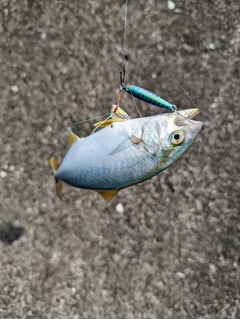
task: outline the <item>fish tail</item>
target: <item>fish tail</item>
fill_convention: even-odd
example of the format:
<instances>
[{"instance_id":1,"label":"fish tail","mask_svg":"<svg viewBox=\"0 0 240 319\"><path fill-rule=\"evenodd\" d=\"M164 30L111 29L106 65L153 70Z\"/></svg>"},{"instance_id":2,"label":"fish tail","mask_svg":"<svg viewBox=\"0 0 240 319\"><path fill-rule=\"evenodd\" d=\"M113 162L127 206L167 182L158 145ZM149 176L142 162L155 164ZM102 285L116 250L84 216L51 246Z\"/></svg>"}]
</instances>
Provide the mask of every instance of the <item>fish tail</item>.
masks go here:
<instances>
[{"instance_id":1,"label":"fish tail","mask_svg":"<svg viewBox=\"0 0 240 319\"><path fill-rule=\"evenodd\" d=\"M62 181L58 180L56 180L56 193L59 198L62 199ZM55 173L58 170L59 166L59 165L55 158L53 157L51 157L50 160L50 164L54 171Z\"/></svg>"}]
</instances>

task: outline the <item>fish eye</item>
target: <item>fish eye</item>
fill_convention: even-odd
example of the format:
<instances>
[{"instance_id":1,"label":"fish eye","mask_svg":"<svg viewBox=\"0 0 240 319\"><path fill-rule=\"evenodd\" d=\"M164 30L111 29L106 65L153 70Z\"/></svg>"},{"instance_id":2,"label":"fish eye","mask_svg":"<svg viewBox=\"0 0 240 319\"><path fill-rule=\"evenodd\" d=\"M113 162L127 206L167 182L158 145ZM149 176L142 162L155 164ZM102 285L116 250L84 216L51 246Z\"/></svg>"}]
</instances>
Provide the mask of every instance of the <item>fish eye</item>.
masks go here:
<instances>
[{"instance_id":1,"label":"fish eye","mask_svg":"<svg viewBox=\"0 0 240 319\"><path fill-rule=\"evenodd\" d=\"M183 142L184 138L184 132L182 131L175 131L172 136L172 140L171 141L173 145L179 145Z\"/></svg>"}]
</instances>

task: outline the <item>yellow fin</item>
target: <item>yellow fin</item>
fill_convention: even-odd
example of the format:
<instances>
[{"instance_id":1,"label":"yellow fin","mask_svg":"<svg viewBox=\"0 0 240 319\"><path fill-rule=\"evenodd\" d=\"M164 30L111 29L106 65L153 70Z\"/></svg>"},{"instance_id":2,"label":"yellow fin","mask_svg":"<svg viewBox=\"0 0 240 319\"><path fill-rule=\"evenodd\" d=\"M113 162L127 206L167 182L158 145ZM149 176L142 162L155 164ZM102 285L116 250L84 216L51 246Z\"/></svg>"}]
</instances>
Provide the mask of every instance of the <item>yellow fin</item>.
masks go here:
<instances>
[{"instance_id":1,"label":"yellow fin","mask_svg":"<svg viewBox=\"0 0 240 319\"><path fill-rule=\"evenodd\" d=\"M79 137L72 132L71 132L69 136L67 147L67 150L69 150L74 143L80 139Z\"/></svg>"},{"instance_id":2,"label":"yellow fin","mask_svg":"<svg viewBox=\"0 0 240 319\"><path fill-rule=\"evenodd\" d=\"M105 127L110 125L115 122L122 122L125 120L121 119L108 119L110 120L101 121L94 124L94 126Z\"/></svg>"},{"instance_id":3,"label":"yellow fin","mask_svg":"<svg viewBox=\"0 0 240 319\"><path fill-rule=\"evenodd\" d=\"M54 171L57 171L59 167L59 165L54 157L51 157L50 160L50 164Z\"/></svg>"},{"instance_id":4,"label":"yellow fin","mask_svg":"<svg viewBox=\"0 0 240 319\"><path fill-rule=\"evenodd\" d=\"M61 200L62 198L62 181L58 180L56 180L56 191L57 195Z\"/></svg>"},{"instance_id":5,"label":"yellow fin","mask_svg":"<svg viewBox=\"0 0 240 319\"><path fill-rule=\"evenodd\" d=\"M110 117L112 118L108 119L107 119L103 121L98 122L93 125L96 127L105 127L110 125L115 122L122 122L130 118L126 112L122 110L119 106L115 105L113 105L111 109L111 113Z\"/></svg>"},{"instance_id":6,"label":"yellow fin","mask_svg":"<svg viewBox=\"0 0 240 319\"><path fill-rule=\"evenodd\" d=\"M62 198L62 182L60 180L56 180L56 191L57 195L61 200ZM53 157L51 158L50 159L50 164L54 171L54 172L57 171L60 165L59 165L54 157Z\"/></svg>"},{"instance_id":7,"label":"yellow fin","mask_svg":"<svg viewBox=\"0 0 240 319\"><path fill-rule=\"evenodd\" d=\"M108 202L110 202L115 195L120 191L118 190L95 190Z\"/></svg>"}]
</instances>

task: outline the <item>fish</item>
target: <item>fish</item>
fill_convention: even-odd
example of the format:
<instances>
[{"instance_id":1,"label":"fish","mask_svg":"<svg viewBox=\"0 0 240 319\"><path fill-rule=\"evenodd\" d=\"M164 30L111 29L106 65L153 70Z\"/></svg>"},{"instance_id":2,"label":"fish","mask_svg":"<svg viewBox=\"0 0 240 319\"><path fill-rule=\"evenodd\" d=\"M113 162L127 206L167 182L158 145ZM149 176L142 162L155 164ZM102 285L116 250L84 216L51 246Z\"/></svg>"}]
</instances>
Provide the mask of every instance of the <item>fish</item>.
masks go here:
<instances>
[{"instance_id":1,"label":"fish","mask_svg":"<svg viewBox=\"0 0 240 319\"><path fill-rule=\"evenodd\" d=\"M97 192L108 202L122 189L132 186L145 181L160 173L177 160L193 144L204 124L200 121L196 121L192 119L199 113L199 109L195 108L182 110L171 113L160 114L147 117L135 118L131 118L118 106L117 112L115 112L112 118L95 124L102 129L84 138L80 138L71 131L68 142L67 152L60 166L54 157L50 158L50 163L54 171L54 176L56 183L56 191L59 198L62 198L62 182L78 188L93 190ZM116 110L116 105L113 105L112 110Z\"/></svg>"}]
</instances>

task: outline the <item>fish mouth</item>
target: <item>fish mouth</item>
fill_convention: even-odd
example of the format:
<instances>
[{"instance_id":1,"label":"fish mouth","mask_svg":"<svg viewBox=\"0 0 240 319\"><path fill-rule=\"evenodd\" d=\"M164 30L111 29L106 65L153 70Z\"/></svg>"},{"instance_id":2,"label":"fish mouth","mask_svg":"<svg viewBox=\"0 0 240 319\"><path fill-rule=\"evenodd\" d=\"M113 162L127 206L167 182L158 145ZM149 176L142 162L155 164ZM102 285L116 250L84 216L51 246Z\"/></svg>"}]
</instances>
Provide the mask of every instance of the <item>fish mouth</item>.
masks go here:
<instances>
[{"instance_id":1,"label":"fish mouth","mask_svg":"<svg viewBox=\"0 0 240 319\"><path fill-rule=\"evenodd\" d=\"M191 109L189 109L177 111L175 112L176 116L174 121L177 126L180 127L186 127L188 131L193 133L194 132L198 134L201 130L203 126L203 123L200 121L191 120L201 111L199 109L195 108Z\"/></svg>"},{"instance_id":2,"label":"fish mouth","mask_svg":"<svg viewBox=\"0 0 240 319\"><path fill-rule=\"evenodd\" d=\"M182 110L175 112L178 114L182 116L187 119L191 119L196 116L196 115L200 113L200 110L197 108L191 108L193 109Z\"/></svg>"}]
</instances>

